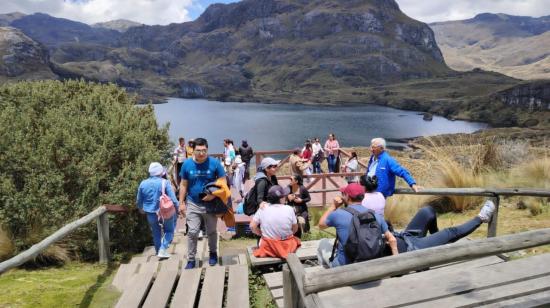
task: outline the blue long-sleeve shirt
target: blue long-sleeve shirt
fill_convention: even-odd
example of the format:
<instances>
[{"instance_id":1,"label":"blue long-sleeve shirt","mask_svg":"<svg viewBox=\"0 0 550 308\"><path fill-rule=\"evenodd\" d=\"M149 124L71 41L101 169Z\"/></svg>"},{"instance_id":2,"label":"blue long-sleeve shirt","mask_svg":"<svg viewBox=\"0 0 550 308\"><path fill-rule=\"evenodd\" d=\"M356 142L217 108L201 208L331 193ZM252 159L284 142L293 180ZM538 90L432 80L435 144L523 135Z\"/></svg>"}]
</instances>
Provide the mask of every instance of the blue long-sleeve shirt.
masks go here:
<instances>
[{"instance_id":1,"label":"blue long-sleeve shirt","mask_svg":"<svg viewBox=\"0 0 550 308\"><path fill-rule=\"evenodd\" d=\"M169 181L157 176L154 176L144 180L140 183L137 194L137 207L148 213L155 213L159 210L159 206L162 186L162 181L165 181L165 193L170 197L173 202L178 212L179 208L179 203L171 186Z\"/></svg>"},{"instance_id":2,"label":"blue long-sleeve shirt","mask_svg":"<svg viewBox=\"0 0 550 308\"><path fill-rule=\"evenodd\" d=\"M377 191L382 193L386 197L393 195L395 188L395 179L396 175L402 178L406 181L409 186L416 184L416 182L409 172L403 167L392 157L388 153L384 151L379 155L375 173L377 177L378 181L378 186ZM371 156L368 166L367 170L367 174L374 160L374 156Z\"/></svg>"}]
</instances>

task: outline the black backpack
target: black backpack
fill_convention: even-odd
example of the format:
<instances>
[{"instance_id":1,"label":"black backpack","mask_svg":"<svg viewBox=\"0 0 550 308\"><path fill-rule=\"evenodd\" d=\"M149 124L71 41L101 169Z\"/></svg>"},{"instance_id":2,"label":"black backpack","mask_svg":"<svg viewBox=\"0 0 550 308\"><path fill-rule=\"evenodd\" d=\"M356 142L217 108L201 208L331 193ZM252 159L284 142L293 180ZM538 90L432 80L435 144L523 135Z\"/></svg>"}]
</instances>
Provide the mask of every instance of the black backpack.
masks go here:
<instances>
[{"instance_id":1,"label":"black backpack","mask_svg":"<svg viewBox=\"0 0 550 308\"><path fill-rule=\"evenodd\" d=\"M258 209L259 205L257 201L257 188L259 181L263 180L267 181L267 179L265 178L259 178L261 179L257 179L254 185L246 195L244 199L243 208L244 214L250 216L254 215Z\"/></svg>"},{"instance_id":2,"label":"black backpack","mask_svg":"<svg viewBox=\"0 0 550 308\"><path fill-rule=\"evenodd\" d=\"M382 257L384 252L385 244L382 236L381 227L376 220L374 212L369 210L365 212L361 212L349 207L347 207L342 209L353 215L348 231L349 235L347 240L344 244L344 250L348 263L360 262Z\"/></svg>"}]
</instances>

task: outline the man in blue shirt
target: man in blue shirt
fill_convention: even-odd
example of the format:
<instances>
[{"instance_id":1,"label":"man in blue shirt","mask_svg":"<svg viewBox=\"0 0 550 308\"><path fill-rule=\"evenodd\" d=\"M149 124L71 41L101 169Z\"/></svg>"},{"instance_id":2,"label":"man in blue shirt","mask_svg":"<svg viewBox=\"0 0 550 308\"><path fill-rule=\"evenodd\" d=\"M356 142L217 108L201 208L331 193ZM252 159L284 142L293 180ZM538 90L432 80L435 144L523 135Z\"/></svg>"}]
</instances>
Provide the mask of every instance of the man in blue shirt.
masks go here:
<instances>
[{"instance_id":1,"label":"man in blue shirt","mask_svg":"<svg viewBox=\"0 0 550 308\"><path fill-rule=\"evenodd\" d=\"M195 257L197 249L197 244L201 221L201 216L204 220L206 225L206 232L208 236L209 252L209 263L211 266L216 265L218 260L217 251L217 216L206 212L205 204L203 202L210 201L216 197L210 194L201 199L199 196L206 184L213 182L222 177L225 182L225 172L223 167L218 160L208 156L208 144L206 139L202 138L198 138L194 140L193 151L193 159L187 159L181 169L180 174L181 180L179 197L180 203L180 213L186 216L186 222L188 226L188 262L185 269L193 269L196 265ZM183 201L187 195L186 203Z\"/></svg>"},{"instance_id":2,"label":"man in blue shirt","mask_svg":"<svg viewBox=\"0 0 550 308\"><path fill-rule=\"evenodd\" d=\"M344 252L344 245L348 238L349 227L352 221L352 214L340 208L346 205L362 213L369 210L362 206L361 202L365 195L365 191L364 187L357 183L352 183L340 189L342 196L334 199L333 203L325 212L320 219L319 226L322 230L331 227L335 227L338 239L338 244L334 260L330 263L329 259L332 252L333 244L333 240L329 239L323 239L320 244L318 249L319 263L323 265L325 264L331 267L341 266L349 263ZM388 230L388 226L382 215L375 214L376 221L381 227L381 231L389 245L393 255L398 254L396 237Z\"/></svg>"},{"instance_id":3,"label":"man in blue shirt","mask_svg":"<svg viewBox=\"0 0 550 308\"><path fill-rule=\"evenodd\" d=\"M385 151L386 145L386 141L382 138L375 138L371 140L371 150L372 154L369 160L367 171L367 176L372 176L376 175L378 182L378 186L377 191L382 193L386 198L394 194L395 188L395 179L396 175L404 179L411 188L417 193L421 188L416 182L409 172L409 171L404 168L392 157Z\"/></svg>"}]
</instances>

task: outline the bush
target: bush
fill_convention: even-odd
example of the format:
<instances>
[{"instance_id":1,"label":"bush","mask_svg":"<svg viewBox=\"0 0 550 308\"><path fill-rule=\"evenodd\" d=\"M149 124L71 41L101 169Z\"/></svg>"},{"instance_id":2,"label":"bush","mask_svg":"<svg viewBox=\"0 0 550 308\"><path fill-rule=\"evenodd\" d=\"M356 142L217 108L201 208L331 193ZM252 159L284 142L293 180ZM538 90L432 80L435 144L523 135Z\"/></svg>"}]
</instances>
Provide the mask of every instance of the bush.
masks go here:
<instances>
[{"instance_id":1,"label":"bush","mask_svg":"<svg viewBox=\"0 0 550 308\"><path fill-rule=\"evenodd\" d=\"M139 181L147 176L147 166L152 161L159 161L170 145L168 139L167 128L158 128L152 106L136 107L134 98L129 97L123 90L113 85L103 85L78 81L39 81L4 85L0 87L0 171L2 175L0 182L0 223L14 239L15 253L27 248L69 222L85 215L102 204L118 204L134 208L136 191ZM148 238L147 223L133 211L130 215L110 215L111 237L114 249L124 251L141 249ZM60 244L72 252L80 254L85 258L97 256L97 239L96 226L92 223L70 236Z\"/></svg>"}]
</instances>

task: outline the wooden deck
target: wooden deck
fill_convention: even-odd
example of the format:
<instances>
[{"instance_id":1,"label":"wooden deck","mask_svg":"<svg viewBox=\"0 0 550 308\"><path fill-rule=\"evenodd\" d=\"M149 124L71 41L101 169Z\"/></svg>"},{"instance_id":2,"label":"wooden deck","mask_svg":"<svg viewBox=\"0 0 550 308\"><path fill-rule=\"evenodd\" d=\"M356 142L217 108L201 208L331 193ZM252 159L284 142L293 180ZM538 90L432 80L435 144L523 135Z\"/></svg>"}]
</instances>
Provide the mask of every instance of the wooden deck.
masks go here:
<instances>
[{"instance_id":1,"label":"wooden deck","mask_svg":"<svg viewBox=\"0 0 550 308\"><path fill-rule=\"evenodd\" d=\"M321 301L325 307L363 307L365 302L374 307L467 307L491 305L500 307L509 305L513 307L526 307L550 304L550 253L517 260L471 267L467 262L448 268L444 267L434 270L408 275L398 278L391 278L348 287L344 287L318 293Z\"/></svg>"},{"instance_id":2,"label":"wooden deck","mask_svg":"<svg viewBox=\"0 0 550 308\"><path fill-rule=\"evenodd\" d=\"M147 247L141 256L135 256L127 265L122 263L111 284L123 293L116 306L121 308L142 307L200 307L209 308L213 307L244 308L249 307L248 282L248 264L246 254L221 256L218 266L208 266L208 259L207 238L199 241L197 253L197 268L190 270L184 270L187 260L187 237L178 234L170 248L172 255L169 259L160 260L155 256L153 247Z\"/></svg>"},{"instance_id":3,"label":"wooden deck","mask_svg":"<svg viewBox=\"0 0 550 308\"><path fill-rule=\"evenodd\" d=\"M504 262L504 260L498 257L495 256L491 257L487 257L466 262L459 262L433 268L427 271L418 272L407 275L416 277L417 281L430 280L432 275L435 273L451 275L462 270L486 267L487 266ZM278 307L283 308L284 307L283 288L283 277L282 272L275 272L269 273L263 275L269 290ZM313 267L305 267L304 269L306 273L324 270L323 266L315 266ZM404 277L397 277L395 278L388 278L394 280L398 280ZM338 307L336 306L326 306L329 307ZM376 308L380 306L372 306Z\"/></svg>"}]
</instances>

